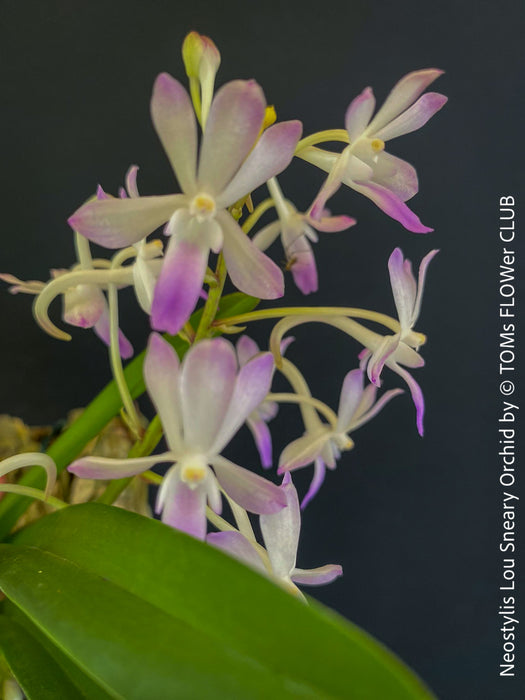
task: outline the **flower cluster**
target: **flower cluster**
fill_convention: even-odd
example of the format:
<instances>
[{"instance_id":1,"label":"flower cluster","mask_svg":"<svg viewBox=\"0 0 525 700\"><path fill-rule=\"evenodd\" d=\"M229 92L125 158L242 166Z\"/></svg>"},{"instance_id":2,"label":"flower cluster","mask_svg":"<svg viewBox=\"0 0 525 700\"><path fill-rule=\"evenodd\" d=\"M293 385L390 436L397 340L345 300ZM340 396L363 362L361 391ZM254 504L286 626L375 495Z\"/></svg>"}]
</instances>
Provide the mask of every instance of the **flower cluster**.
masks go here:
<instances>
[{"instance_id":1,"label":"flower cluster","mask_svg":"<svg viewBox=\"0 0 525 700\"><path fill-rule=\"evenodd\" d=\"M275 109L267 104L262 88L253 80L233 80L214 90L221 55L211 40L192 31L183 44L183 55L190 91L165 72L155 79L151 101L151 119L181 191L170 195L139 195L136 166L131 166L117 197L100 188L68 218L74 232L77 260L69 270L52 270L50 282L22 281L10 274L0 275L12 291L35 295L34 314L42 328L59 339L71 338L49 319L48 308L57 295L62 297L64 323L94 330L110 348L111 365L127 420L140 445L143 435L121 365L134 351L119 326L118 291L132 285L140 308L147 314L151 330L144 362L144 380L168 446L164 452L125 459L82 457L68 467L76 477L107 480L140 475L160 485L155 508L166 524L223 549L298 594L295 584L325 584L343 573L337 564L308 570L295 568L302 510L321 489L326 469L334 470L343 452L354 448L354 431L372 419L403 389L397 387L380 393L383 369L387 366L407 384L415 407L417 430L423 435L424 394L410 371L424 366L419 350L426 337L416 329L427 268L437 251L433 250L422 259L417 280L399 247L392 252L387 265L398 318L363 309L333 307L264 309L224 317L218 313L227 276L240 292L262 301L284 296L284 272L266 253L280 235L294 283L304 295L316 292L320 282L313 249L320 233L345 231L357 223L347 214L331 215L326 204L343 183L372 200L380 209L414 233L431 232L405 204L419 191L414 166L385 151L385 142L420 128L447 102L445 96L424 90L442 74L436 69L418 70L401 79L376 114L373 90L368 87L348 105L343 129L322 131L303 138L300 121L276 122ZM312 322L330 324L357 342L360 350L343 378L337 413L315 396L297 366L283 355L292 339L284 336L297 325ZM299 406L305 433L292 437L276 461L282 484L228 460L222 452L245 423L252 432L263 469L269 470L274 462L270 423L278 414L280 402ZM277 178L296 156L328 173L305 213L285 197ZM251 321L278 318L265 352L245 333L234 345L219 335L241 333ZM290 472L312 466L312 482L300 505ZM289 392L272 393L273 376L279 371L291 387ZM115 251L111 258L92 258L90 242ZM264 185L269 195L254 208L252 194ZM250 514L258 515L264 544L257 541ZM263 214L274 208L276 219L256 230ZM163 479L149 470L160 462L170 465ZM222 518L223 499L228 503L235 525ZM339 153L319 147L335 141L345 145ZM47 470L51 488L55 473L47 460L39 461ZM21 464L17 460L0 468L0 474ZM147 240L160 228L162 236Z\"/></svg>"}]
</instances>

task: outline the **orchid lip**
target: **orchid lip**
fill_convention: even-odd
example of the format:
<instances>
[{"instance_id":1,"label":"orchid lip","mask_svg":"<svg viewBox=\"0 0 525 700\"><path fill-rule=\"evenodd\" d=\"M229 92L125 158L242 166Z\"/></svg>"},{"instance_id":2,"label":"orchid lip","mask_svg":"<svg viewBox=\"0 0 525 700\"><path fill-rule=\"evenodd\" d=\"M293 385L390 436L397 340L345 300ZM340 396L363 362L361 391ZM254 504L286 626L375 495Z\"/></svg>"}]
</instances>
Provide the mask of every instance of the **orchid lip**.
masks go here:
<instances>
[{"instance_id":1,"label":"orchid lip","mask_svg":"<svg viewBox=\"0 0 525 700\"><path fill-rule=\"evenodd\" d=\"M198 487L206 478L208 471L208 465L204 458L200 455L196 455L187 458L181 465L180 470L180 478L189 488L194 489Z\"/></svg>"},{"instance_id":2,"label":"orchid lip","mask_svg":"<svg viewBox=\"0 0 525 700\"><path fill-rule=\"evenodd\" d=\"M202 222L214 218L216 211L216 204L214 198L205 193L198 193L192 200L190 204L190 212L192 216L196 217L199 222Z\"/></svg>"}]
</instances>

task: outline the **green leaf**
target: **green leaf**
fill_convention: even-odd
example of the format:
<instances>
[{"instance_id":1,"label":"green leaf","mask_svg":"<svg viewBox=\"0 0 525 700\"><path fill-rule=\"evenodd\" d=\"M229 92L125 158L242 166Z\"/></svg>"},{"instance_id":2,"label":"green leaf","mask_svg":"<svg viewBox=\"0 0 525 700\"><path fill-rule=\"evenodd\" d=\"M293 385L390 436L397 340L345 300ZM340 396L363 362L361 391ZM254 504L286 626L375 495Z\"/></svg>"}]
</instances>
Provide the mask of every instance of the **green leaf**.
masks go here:
<instances>
[{"instance_id":1,"label":"green leaf","mask_svg":"<svg viewBox=\"0 0 525 700\"><path fill-rule=\"evenodd\" d=\"M55 700L60 697L68 700L85 700L85 696L81 694L47 651L22 627L17 623L4 615L0 615L0 648L13 675L29 700Z\"/></svg>"},{"instance_id":2,"label":"green leaf","mask_svg":"<svg viewBox=\"0 0 525 700\"><path fill-rule=\"evenodd\" d=\"M122 404L116 384L113 380L94 399L69 429L59 436L46 453L55 460L59 473L74 460L89 441L99 434L111 419L119 413ZM6 494L0 502L0 541L5 539L19 518L32 502L29 498L15 494ZM259 300L238 292L223 297L217 318L225 317L250 311L258 304ZM137 399L145 390L142 370L145 352L142 352L127 365L124 372L132 397ZM20 480L20 484L37 488L43 488L46 476L41 468L33 468ZM173 346L181 358L188 346L180 337L165 336ZM192 315L190 321L195 328L202 314L201 309Z\"/></svg>"},{"instance_id":3,"label":"green leaf","mask_svg":"<svg viewBox=\"0 0 525 700\"><path fill-rule=\"evenodd\" d=\"M0 548L0 585L6 596L18 607L60 648L86 673L98 682L113 697L135 700L146 698L194 698L212 697L227 700L236 697L263 698L284 691L283 679L267 676L264 669L225 646L217 646L214 639L115 584L85 570L68 560L37 548L2 544Z\"/></svg>"},{"instance_id":4,"label":"green leaf","mask_svg":"<svg viewBox=\"0 0 525 700\"><path fill-rule=\"evenodd\" d=\"M217 653L232 654L252 669L259 669L257 685L263 689L262 697L301 697L405 700L431 698L431 694L398 659L364 632L318 604L305 605L251 570L209 546L158 522L119 509L96 504L85 504L64 509L33 524L17 536L15 544L39 548L27 551L51 555L83 572L74 586L98 576L105 586L117 586L124 600L130 595L135 601L169 617L174 628L203 636ZM122 601L114 600L115 610L96 608L85 622L92 624L97 616L112 629L121 617L129 614ZM40 622L30 615L47 633L55 626L48 597L39 612ZM16 605L36 606L30 595L40 598L42 592L33 580L22 604L16 585L7 596L17 595ZM234 697L260 697L247 686ZM183 632L184 646L187 650L195 638ZM130 630L122 630L119 637L128 645ZM239 682L248 680L240 662ZM210 661L204 653L199 659L206 668ZM74 633L80 637L86 634L80 624ZM218 697L210 688L201 697ZM141 636L147 635L150 623L145 621ZM153 669L143 665L140 672L149 675ZM221 679L214 678L214 688L221 687ZM124 657L114 658L112 663L124 663ZM0 566L0 588L5 575ZM63 596L66 591L66 585L59 587ZM205 677L205 669L197 672Z\"/></svg>"},{"instance_id":5,"label":"green leaf","mask_svg":"<svg viewBox=\"0 0 525 700\"><path fill-rule=\"evenodd\" d=\"M10 600L4 601L3 609L7 619L12 620L25 630L31 637L35 639L52 658L65 674L73 683L83 699L94 700L112 700L113 696L109 694L104 690L93 680L89 677L70 659L43 634Z\"/></svg>"}]
</instances>

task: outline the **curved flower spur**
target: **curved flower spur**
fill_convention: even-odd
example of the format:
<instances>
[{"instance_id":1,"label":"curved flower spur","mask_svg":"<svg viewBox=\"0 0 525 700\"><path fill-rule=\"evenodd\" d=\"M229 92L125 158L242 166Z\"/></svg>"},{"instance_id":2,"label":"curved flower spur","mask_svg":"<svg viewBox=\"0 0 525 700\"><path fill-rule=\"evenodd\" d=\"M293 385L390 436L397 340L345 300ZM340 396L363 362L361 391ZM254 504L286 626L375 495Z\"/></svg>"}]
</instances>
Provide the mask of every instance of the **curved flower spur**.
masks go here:
<instances>
[{"instance_id":1,"label":"curved flower spur","mask_svg":"<svg viewBox=\"0 0 525 700\"><path fill-rule=\"evenodd\" d=\"M170 451L156 456L121 460L91 457L81 458L69 466L69 471L81 477L95 479L111 479L140 474L157 463L166 462L174 463L165 476L157 498L157 511L162 513L162 521L201 539L206 536L206 502L218 514L221 510L221 489L234 501L250 512L261 514L275 513L286 505L285 495L277 486L222 457L220 453L253 411L263 402L270 390L274 367L272 353L261 353L238 368L235 351L229 342L221 338L204 340L189 349L181 363L170 344L155 333L150 336L144 367L146 386L160 417Z\"/></svg>"},{"instance_id":2,"label":"curved flower spur","mask_svg":"<svg viewBox=\"0 0 525 700\"><path fill-rule=\"evenodd\" d=\"M216 253L222 251L231 280L242 292L264 299L278 298L284 294L283 275L278 266L256 247L244 233L227 209L289 165L302 130L299 120L276 124L261 133L265 117L266 103L262 90L256 82L237 80L226 84L215 94L204 130L199 154L197 154L197 123L190 98L184 86L165 72L156 79L151 105L153 123L184 194L91 201L77 210L69 220L70 226L87 238L108 248L118 248L135 244L167 221L164 233L171 237L154 294L150 321L154 329L175 334L181 329L196 305L202 286L210 250Z\"/></svg>"}]
</instances>

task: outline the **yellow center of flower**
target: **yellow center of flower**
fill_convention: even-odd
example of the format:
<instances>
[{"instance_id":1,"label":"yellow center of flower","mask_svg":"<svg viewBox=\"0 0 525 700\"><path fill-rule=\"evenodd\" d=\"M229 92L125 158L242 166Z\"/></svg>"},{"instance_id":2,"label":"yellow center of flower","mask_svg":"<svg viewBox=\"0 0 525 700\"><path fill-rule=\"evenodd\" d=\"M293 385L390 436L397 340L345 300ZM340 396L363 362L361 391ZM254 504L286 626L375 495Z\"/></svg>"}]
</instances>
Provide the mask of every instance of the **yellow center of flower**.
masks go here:
<instances>
[{"instance_id":1,"label":"yellow center of flower","mask_svg":"<svg viewBox=\"0 0 525 700\"><path fill-rule=\"evenodd\" d=\"M207 473L207 465L204 460L203 460L197 456L182 465L180 475L182 481L192 488L197 486L204 481Z\"/></svg>"},{"instance_id":2,"label":"yellow center of flower","mask_svg":"<svg viewBox=\"0 0 525 700\"><path fill-rule=\"evenodd\" d=\"M190 207L190 213L194 216L196 216L199 221L203 221L212 218L216 211L215 200L209 195L204 193L200 193L193 198Z\"/></svg>"},{"instance_id":3,"label":"yellow center of flower","mask_svg":"<svg viewBox=\"0 0 525 700\"><path fill-rule=\"evenodd\" d=\"M385 147L385 145L384 141L378 138L374 138L370 143L370 145L373 151L377 153L383 151Z\"/></svg>"}]
</instances>

